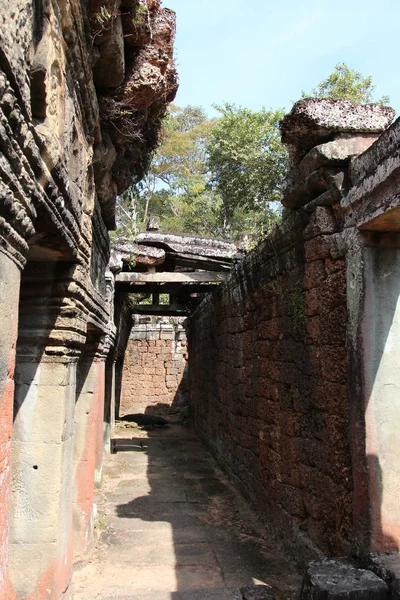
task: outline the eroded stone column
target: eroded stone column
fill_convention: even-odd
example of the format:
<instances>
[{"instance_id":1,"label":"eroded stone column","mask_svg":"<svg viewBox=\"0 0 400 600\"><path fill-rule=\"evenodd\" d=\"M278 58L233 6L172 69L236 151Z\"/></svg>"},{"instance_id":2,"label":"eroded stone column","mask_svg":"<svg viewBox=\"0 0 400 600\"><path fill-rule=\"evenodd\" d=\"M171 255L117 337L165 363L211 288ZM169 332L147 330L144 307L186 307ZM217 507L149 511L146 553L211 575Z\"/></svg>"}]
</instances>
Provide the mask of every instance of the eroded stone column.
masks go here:
<instances>
[{"instance_id":1,"label":"eroded stone column","mask_svg":"<svg viewBox=\"0 0 400 600\"><path fill-rule=\"evenodd\" d=\"M105 380L105 358L96 362L96 399L98 408L97 415L96 440L96 451L95 474L95 483L97 487L101 487L103 462L105 421L104 414Z\"/></svg>"},{"instance_id":2,"label":"eroded stone column","mask_svg":"<svg viewBox=\"0 0 400 600\"><path fill-rule=\"evenodd\" d=\"M78 365L74 432L74 479L73 510L74 538L74 553L83 553L92 542L95 513L94 500L94 489L97 469L101 471L101 466L98 446L103 446L104 366L104 358L92 350L84 347L82 355Z\"/></svg>"},{"instance_id":3,"label":"eroded stone column","mask_svg":"<svg viewBox=\"0 0 400 600\"><path fill-rule=\"evenodd\" d=\"M112 355L107 358L105 366L105 394L104 413L105 417L104 432L104 451L109 454L113 452L113 440L115 424L115 361Z\"/></svg>"},{"instance_id":4,"label":"eroded stone column","mask_svg":"<svg viewBox=\"0 0 400 600\"><path fill-rule=\"evenodd\" d=\"M12 500L10 534L10 575L17 599L34 598L38 600L60 600L67 593L72 573L72 551L73 437L76 394L76 369L81 350L86 338L87 325L85 315L76 299L77 287L74 281L75 264L66 262L31 262L24 269L21 286L14 400L14 424L12 440Z\"/></svg>"},{"instance_id":5,"label":"eroded stone column","mask_svg":"<svg viewBox=\"0 0 400 600\"><path fill-rule=\"evenodd\" d=\"M49 356L44 351L41 356L19 356L16 370L15 415L12 448L13 460L13 481L11 535L12 546L11 557L11 578L18 598L33 597L39 599L59 599L68 588L72 569L72 475L73 439L77 356Z\"/></svg>"}]
</instances>

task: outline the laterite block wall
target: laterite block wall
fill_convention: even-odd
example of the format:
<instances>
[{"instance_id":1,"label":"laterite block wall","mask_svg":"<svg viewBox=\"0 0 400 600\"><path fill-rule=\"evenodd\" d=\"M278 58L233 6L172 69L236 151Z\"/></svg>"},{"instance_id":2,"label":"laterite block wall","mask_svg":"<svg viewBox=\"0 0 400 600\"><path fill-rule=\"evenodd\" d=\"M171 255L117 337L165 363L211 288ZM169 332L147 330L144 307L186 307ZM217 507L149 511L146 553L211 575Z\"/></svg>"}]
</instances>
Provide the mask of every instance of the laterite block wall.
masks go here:
<instances>
[{"instance_id":1,"label":"laterite block wall","mask_svg":"<svg viewBox=\"0 0 400 600\"><path fill-rule=\"evenodd\" d=\"M204 301L191 319L189 335L190 403L195 429L210 446L218 459L256 509L286 542L299 547L309 539L326 553L341 554L347 552L351 529L352 481L350 451L348 439L348 395L346 365L346 280L344 255L340 248L338 229L333 209L319 206L311 217L304 212L297 212L236 267L227 284Z\"/></svg>"},{"instance_id":2,"label":"laterite block wall","mask_svg":"<svg viewBox=\"0 0 400 600\"><path fill-rule=\"evenodd\" d=\"M132 330L125 354L123 372L120 411L121 415L132 413L156 412L160 413L178 409L187 404L188 397L187 386L187 354L186 333L182 325L175 323L162 323L152 324L137 324Z\"/></svg>"}]
</instances>

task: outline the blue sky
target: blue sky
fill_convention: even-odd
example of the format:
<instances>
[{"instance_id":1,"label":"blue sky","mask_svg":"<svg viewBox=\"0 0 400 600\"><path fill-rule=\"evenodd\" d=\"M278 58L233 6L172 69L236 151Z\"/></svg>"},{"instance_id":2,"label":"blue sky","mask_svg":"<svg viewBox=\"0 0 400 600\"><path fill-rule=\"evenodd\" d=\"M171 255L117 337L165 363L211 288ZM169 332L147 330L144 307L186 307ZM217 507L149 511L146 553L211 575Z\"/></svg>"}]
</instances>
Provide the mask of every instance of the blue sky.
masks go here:
<instances>
[{"instance_id":1,"label":"blue sky","mask_svg":"<svg viewBox=\"0 0 400 600\"><path fill-rule=\"evenodd\" d=\"M336 63L345 62L350 67L373 77L377 96L389 95L393 107L400 115L399 37L400 15L400 0L284 0L271 2L271 0L164 0L163 5L176 11L178 24L176 47L177 64L181 82L176 103L182 106L189 104L204 106L209 115L213 114L212 105L228 101L257 110L262 107L291 109L292 102L300 98L302 90L309 91L329 75Z\"/></svg>"}]
</instances>

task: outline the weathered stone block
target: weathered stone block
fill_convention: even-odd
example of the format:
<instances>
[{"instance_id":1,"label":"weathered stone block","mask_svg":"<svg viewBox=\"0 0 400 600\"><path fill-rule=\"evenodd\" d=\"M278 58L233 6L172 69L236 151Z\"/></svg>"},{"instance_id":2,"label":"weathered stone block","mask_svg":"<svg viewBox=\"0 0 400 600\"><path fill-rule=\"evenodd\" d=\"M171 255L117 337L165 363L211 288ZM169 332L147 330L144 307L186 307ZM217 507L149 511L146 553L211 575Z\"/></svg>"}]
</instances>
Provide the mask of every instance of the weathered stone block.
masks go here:
<instances>
[{"instance_id":1,"label":"weathered stone block","mask_svg":"<svg viewBox=\"0 0 400 600\"><path fill-rule=\"evenodd\" d=\"M316 198L328 191L338 192L341 193L343 189L345 180L345 173L342 169L328 168L320 168L312 173L305 181L305 187L308 193L311 198Z\"/></svg>"},{"instance_id":2,"label":"weathered stone block","mask_svg":"<svg viewBox=\"0 0 400 600\"><path fill-rule=\"evenodd\" d=\"M312 563L308 568L303 584L301 595L301 600L389 600L389 590L385 582L370 571L363 569L357 567L356 563L345 559L322 559Z\"/></svg>"},{"instance_id":3,"label":"weathered stone block","mask_svg":"<svg viewBox=\"0 0 400 600\"><path fill-rule=\"evenodd\" d=\"M338 228L336 220L332 210L328 207L322 206L318 206L313 213L307 226L304 231L305 237L310 238L325 234L331 234L336 232Z\"/></svg>"},{"instance_id":4,"label":"weathered stone block","mask_svg":"<svg viewBox=\"0 0 400 600\"><path fill-rule=\"evenodd\" d=\"M365 105L355 105L346 100L306 98L295 103L290 113L285 116L281 123L282 142L296 148L295 165L313 147L332 138L336 133L380 133L389 126L395 115L394 110L389 107L371 104Z\"/></svg>"},{"instance_id":5,"label":"weathered stone block","mask_svg":"<svg viewBox=\"0 0 400 600\"><path fill-rule=\"evenodd\" d=\"M308 213L312 213L316 207L323 206L332 206L339 203L342 199L342 195L340 191L335 188L331 188L319 195L304 206L304 208Z\"/></svg>"},{"instance_id":6,"label":"weathered stone block","mask_svg":"<svg viewBox=\"0 0 400 600\"><path fill-rule=\"evenodd\" d=\"M319 352L319 358L322 376L325 380L336 383L344 383L346 380L347 367L346 358L346 352L344 347L322 347Z\"/></svg>"},{"instance_id":7,"label":"weathered stone block","mask_svg":"<svg viewBox=\"0 0 400 600\"><path fill-rule=\"evenodd\" d=\"M337 240L335 235L323 235L305 242L304 247L306 261L315 261L319 259L334 258L339 258L342 254L339 247L339 240Z\"/></svg>"},{"instance_id":8,"label":"weathered stone block","mask_svg":"<svg viewBox=\"0 0 400 600\"><path fill-rule=\"evenodd\" d=\"M289 183L284 191L284 194L282 199L282 203L285 207L292 208L298 208L308 203L312 198L308 192L305 185L304 181L294 181Z\"/></svg>"},{"instance_id":9,"label":"weathered stone block","mask_svg":"<svg viewBox=\"0 0 400 600\"><path fill-rule=\"evenodd\" d=\"M394 600L400 600L400 558L398 552L391 554L379 554L370 556L368 561L370 569L374 572L388 584L390 588L390 598Z\"/></svg>"},{"instance_id":10,"label":"weathered stone block","mask_svg":"<svg viewBox=\"0 0 400 600\"><path fill-rule=\"evenodd\" d=\"M357 156L369 148L378 138L379 134L370 135L368 134L360 134L355 136L351 135L341 136L330 142L316 146L306 155L299 165L298 170L302 177L306 179L315 171L321 167L343 165L352 157Z\"/></svg>"},{"instance_id":11,"label":"weathered stone block","mask_svg":"<svg viewBox=\"0 0 400 600\"><path fill-rule=\"evenodd\" d=\"M320 260L315 260L306 264L304 278L304 285L305 289L308 289L318 287L325 281L326 275L324 261Z\"/></svg>"}]
</instances>

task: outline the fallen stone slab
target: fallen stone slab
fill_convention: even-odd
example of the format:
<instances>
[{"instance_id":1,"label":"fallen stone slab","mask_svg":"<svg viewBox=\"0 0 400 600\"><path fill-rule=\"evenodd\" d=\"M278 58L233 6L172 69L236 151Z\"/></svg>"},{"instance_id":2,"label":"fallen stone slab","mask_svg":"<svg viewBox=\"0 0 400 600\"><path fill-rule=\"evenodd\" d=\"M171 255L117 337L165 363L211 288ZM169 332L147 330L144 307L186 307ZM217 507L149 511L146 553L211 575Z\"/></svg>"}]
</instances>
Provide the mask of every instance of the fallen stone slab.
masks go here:
<instances>
[{"instance_id":1,"label":"fallen stone slab","mask_svg":"<svg viewBox=\"0 0 400 600\"><path fill-rule=\"evenodd\" d=\"M196 236L161 233L151 231L138 234L134 240L140 244L155 245L176 253L184 253L217 258L222 259L232 259L241 256L236 245L232 243L220 240Z\"/></svg>"},{"instance_id":2,"label":"fallen stone slab","mask_svg":"<svg viewBox=\"0 0 400 600\"><path fill-rule=\"evenodd\" d=\"M324 559L313 561L308 568L303 583L301 595L301 600L388 600L390 592L387 584L373 572L369 570L359 568L355 562L348 559L341 558L337 559Z\"/></svg>"}]
</instances>

